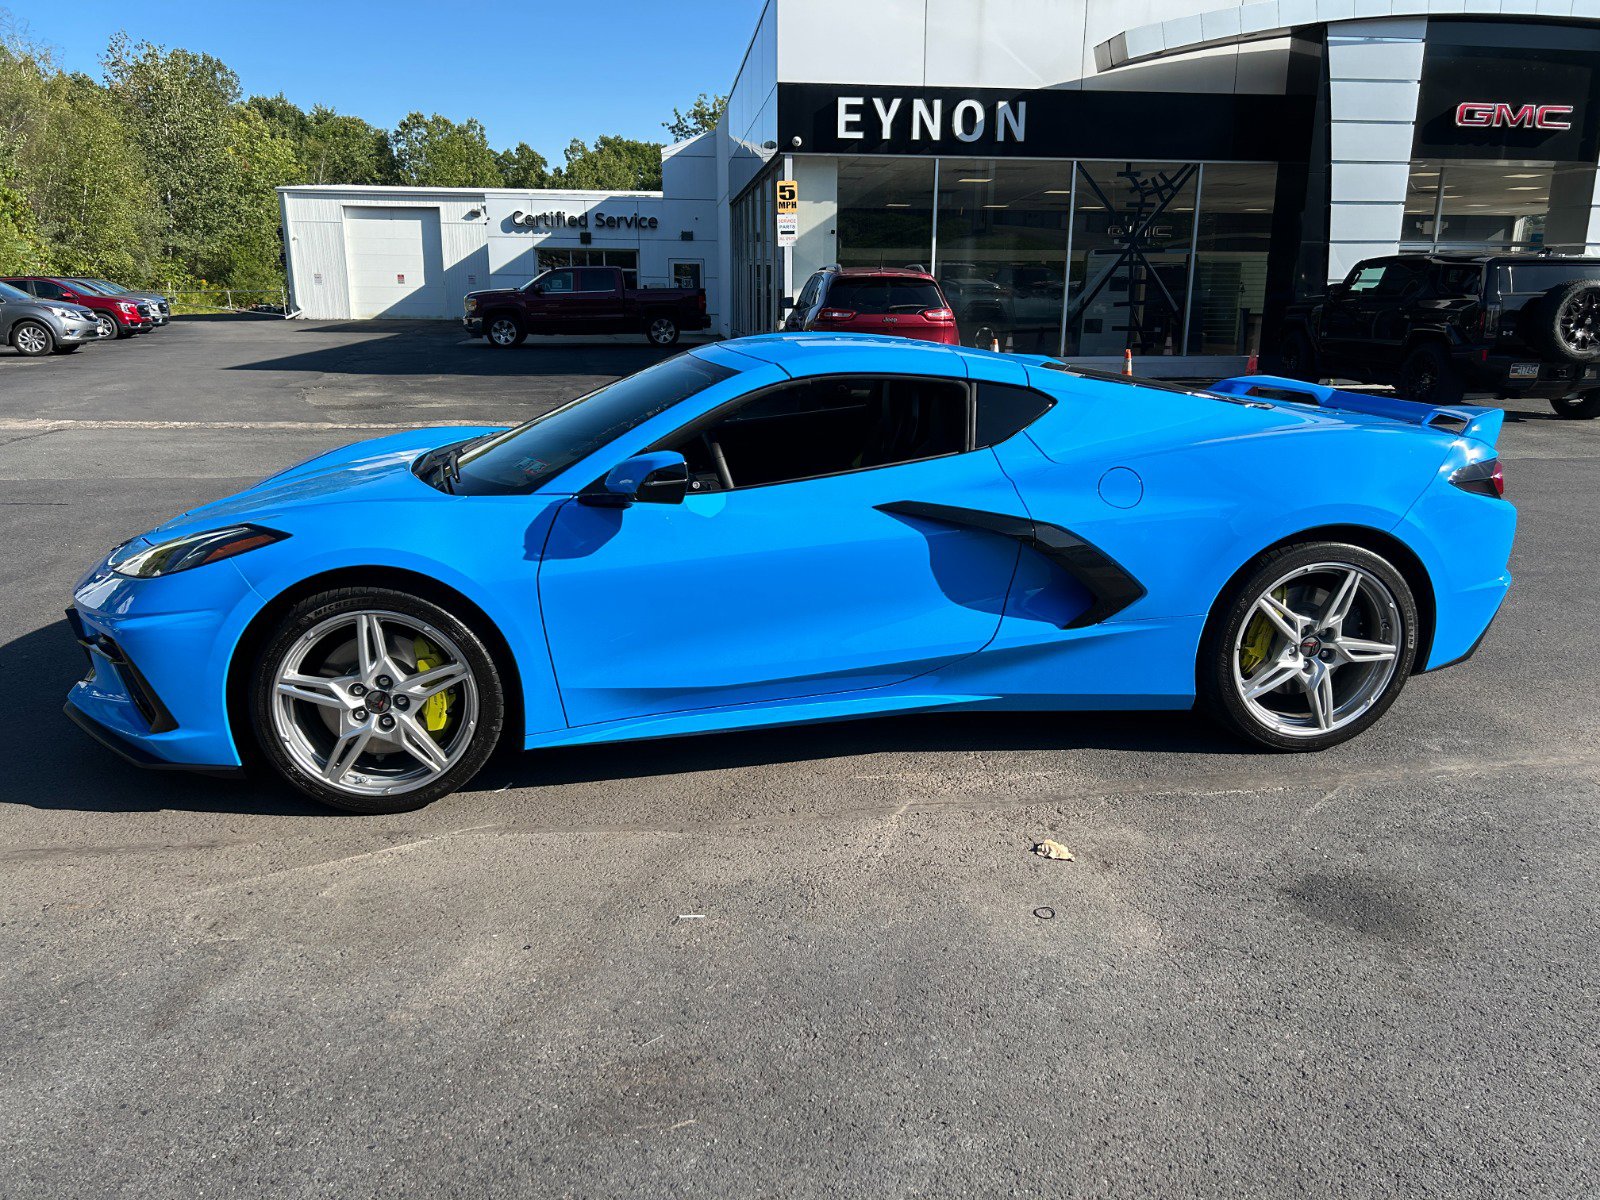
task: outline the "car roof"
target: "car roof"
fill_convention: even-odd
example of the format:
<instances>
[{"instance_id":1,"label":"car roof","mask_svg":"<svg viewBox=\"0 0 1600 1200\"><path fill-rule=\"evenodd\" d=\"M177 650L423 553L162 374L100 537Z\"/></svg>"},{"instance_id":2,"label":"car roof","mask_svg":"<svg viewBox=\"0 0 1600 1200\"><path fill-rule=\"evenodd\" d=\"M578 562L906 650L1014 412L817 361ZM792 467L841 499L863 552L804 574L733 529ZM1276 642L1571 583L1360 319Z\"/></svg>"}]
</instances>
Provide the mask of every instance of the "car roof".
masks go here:
<instances>
[{"instance_id":1,"label":"car roof","mask_svg":"<svg viewBox=\"0 0 1600 1200\"><path fill-rule=\"evenodd\" d=\"M871 267L842 267L830 273L840 277L893 277L932 280L931 274L924 270L909 268Z\"/></svg>"},{"instance_id":2,"label":"car roof","mask_svg":"<svg viewBox=\"0 0 1600 1200\"><path fill-rule=\"evenodd\" d=\"M864 351L894 356L883 365L870 368L875 371L948 374L966 374L965 360L978 356L995 357L994 352L892 336L855 333L781 332L748 336L697 347L690 353L726 363L725 354L733 354L802 374L828 373L830 362L837 360L845 370L861 370L860 359Z\"/></svg>"},{"instance_id":3,"label":"car roof","mask_svg":"<svg viewBox=\"0 0 1600 1200\"><path fill-rule=\"evenodd\" d=\"M1419 260L1452 265L1474 265L1516 263L1600 263L1600 257L1503 253L1433 252L1408 254L1404 253L1382 257L1389 258Z\"/></svg>"}]
</instances>

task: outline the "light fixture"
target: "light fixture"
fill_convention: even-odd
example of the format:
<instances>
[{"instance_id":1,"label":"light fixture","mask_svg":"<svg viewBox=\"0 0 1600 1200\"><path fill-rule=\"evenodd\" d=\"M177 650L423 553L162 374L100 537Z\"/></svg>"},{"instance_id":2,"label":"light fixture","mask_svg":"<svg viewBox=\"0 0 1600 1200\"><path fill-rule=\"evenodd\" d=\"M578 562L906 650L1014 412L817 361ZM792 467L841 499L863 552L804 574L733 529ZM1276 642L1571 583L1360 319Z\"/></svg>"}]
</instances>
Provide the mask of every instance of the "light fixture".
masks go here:
<instances>
[{"instance_id":1,"label":"light fixture","mask_svg":"<svg viewBox=\"0 0 1600 1200\"><path fill-rule=\"evenodd\" d=\"M1412 171L1413 177L1425 178L1438 177L1439 171Z\"/></svg>"},{"instance_id":2,"label":"light fixture","mask_svg":"<svg viewBox=\"0 0 1600 1200\"><path fill-rule=\"evenodd\" d=\"M1049 195L1071 195L1071 189L1048 189L1042 194Z\"/></svg>"},{"instance_id":3,"label":"light fixture","mask_svg":"<svg viewBox=\"0 0 1600 1200\"><path fill-rule=\"evenodd\" d=\"M884 207L891 208L897 208L902 209L911 207L909 203L905 203L887 202Z\"/></svg>"},{"instance_id":4,"label":"light fixture","mask_svg":"<svg viewBox=\"0 0 1600 1200\"><path fill-rule=\"evenodd\" d=\"M1520 185L1512 187L1506 190L1519 192L1530 191L1538 191L1542 189L1537 185Z\"/></svg>"},{"instance_id":5,"label":"light fixture","mask_svg":"<svg viewBox=\"0 0 1600 1200\"><path fill-rule=\"evenodd\" d=\"M1533 179L1540 178L1540 173L1515 173L1513 174L1508 174L1503 178L1510 179Z\"/></svg>"},{"instance_id":6,"label":"light fixture","mask_svg":"<svg viewBox=\"0 0 1600 1200\"><path fill-rule=\"evenodd\" d=\"M1256 213L1269 211L1264 207L1247 207L1242 211Z\"/></svg>"},{"instance_id":7,"label":"light fixture","mask_svg":"<svg viewBox=\"0 0 1600 1200\"><path fill-rule=\"evenodd\" d=\"M1008 204L1000 203L994 204L987 204L980 206L984 209L1004 209L1009 207Z\"/></svg>"},{"instance_id":8,"label":"light fixture","mask_svg":"<svg viewBox=\"0 0 1600 1200\"><path fill-rule=\"evenodd\" d=\"M992 177L982 178L971 177L967 178L958 178L957 182L978 184L989 183L993 181Z\"/></svg>"}]
</instances>

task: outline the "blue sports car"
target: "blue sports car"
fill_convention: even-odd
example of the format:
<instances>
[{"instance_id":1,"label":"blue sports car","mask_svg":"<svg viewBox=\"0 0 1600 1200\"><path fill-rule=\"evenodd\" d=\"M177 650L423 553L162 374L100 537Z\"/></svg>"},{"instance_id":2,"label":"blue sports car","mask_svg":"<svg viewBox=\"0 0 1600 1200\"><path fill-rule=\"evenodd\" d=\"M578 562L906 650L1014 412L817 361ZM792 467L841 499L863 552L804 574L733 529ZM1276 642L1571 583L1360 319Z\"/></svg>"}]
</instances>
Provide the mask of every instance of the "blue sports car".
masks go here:
<instances>
[{"instance_id":1,"label":"blue sports car","mask_svg":"<svg viewBox=\"0 0 1600 1200\"><path fill-rule=\"evenodd\" d=\"M1409 677L1470 655L1505 597L1516 512L1502 497L1498 410L1429 406L1258 375L1196 389L1092 372L1059 361L863 336L784 333L700 347L605 386L517 428L430 429L368 441L321 456L120 545L78 584L68 618L91 666L69 695L68 713L101 740L142 765L218 772L260 759L317 800L362 813L414 809L465 785L504 738L529 749L931 710L1205 710L1232 733L1276 750L1317 750L1353 737L1385 713Z\"/></svg>"}]
</instances>

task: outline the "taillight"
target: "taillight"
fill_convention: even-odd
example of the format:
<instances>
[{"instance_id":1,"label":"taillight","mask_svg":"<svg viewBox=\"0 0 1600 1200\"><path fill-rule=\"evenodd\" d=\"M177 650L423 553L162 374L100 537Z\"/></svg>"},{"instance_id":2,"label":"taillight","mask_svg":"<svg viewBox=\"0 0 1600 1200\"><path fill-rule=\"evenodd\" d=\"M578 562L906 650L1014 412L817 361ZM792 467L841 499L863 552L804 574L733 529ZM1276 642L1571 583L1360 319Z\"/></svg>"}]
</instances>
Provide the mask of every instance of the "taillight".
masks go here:
<instances>
[{"instance_id":1,"label":"taillight","mask_svg":"<svg viewBox=\"0 0 1600 1200\"><path fill-rule=\"evenodd\" d=\"M699 311L703 313L707 310L707 296L702 289L697 298Z\"/></svg>"},{"instance_id":2,"label":"taillight","mask_svg":"<svg viewBox=\"0 0 1600 1200\"><path fill-rule=\"evenodd\" d=\"M922 316L930 322L944 324L953 323L955 318L953 311L947 308L931 308L923 311Z\"/></svg>"},{"instance_id":3,"label":"taillight","mask_svg":"<svg viewBox=\"0 0 1600 1200\"><path fill-rule=\"evenodd\" d=\"M823 308L817 315L817 320L822 321L844 322L854 320L858 314L854 311L835 308Z\"/></svg>"},{"instance_id":4,"label":"taillight","mask_svg":"<svg viewBox=\"0 0 1600 1200\"><path fill-rule=\"evenodd\" d=\"M1449 480L1451 484L1465 491L1496 498L1503 498L1505 489L1502 465L1498 458L1491 458L1467 465L1454 472Z\"/></svg>"}]
</instances>

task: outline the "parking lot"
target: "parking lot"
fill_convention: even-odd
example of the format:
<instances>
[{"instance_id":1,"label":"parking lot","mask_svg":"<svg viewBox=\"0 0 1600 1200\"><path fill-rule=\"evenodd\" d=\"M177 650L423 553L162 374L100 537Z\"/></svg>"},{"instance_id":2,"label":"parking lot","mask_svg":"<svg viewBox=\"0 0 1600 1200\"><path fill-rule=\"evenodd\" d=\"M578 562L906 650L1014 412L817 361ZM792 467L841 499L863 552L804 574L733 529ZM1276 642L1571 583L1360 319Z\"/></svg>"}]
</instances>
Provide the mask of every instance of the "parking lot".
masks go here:
<instances>
[{"instance_id":1,"label":"parking lot","mask_svg":"<svg viewBox=\"0 0 1600 1200\"><path fill-rule=\"evenodd\" d=\"M272 784L138 773L87 739L59 711L83 660L60 619L77 576L115 542L326 448L418 423L517 421L662 355L633 339L494 351L445 324L183 319L152 335L58 359L0 355L0 672L6 756L0 795L0 1194L22 1196L362 1195L782 1196L1588 1196L1599 1191L1600 1029L1595 938L1600 871L1600 422L1558 422L1542 404L1513 405L1501 447L1521 523L1511 599L1476 658L1412 682L1389 717L1356 742L1313 757L1247 753L1193 716L949 715L547 752L494 764L465 792L412 815L364 818L332 814ZM1028 852L1044 836L1070 845L1075 861L1049 862Z\"/></svg>"}]
</instances>

